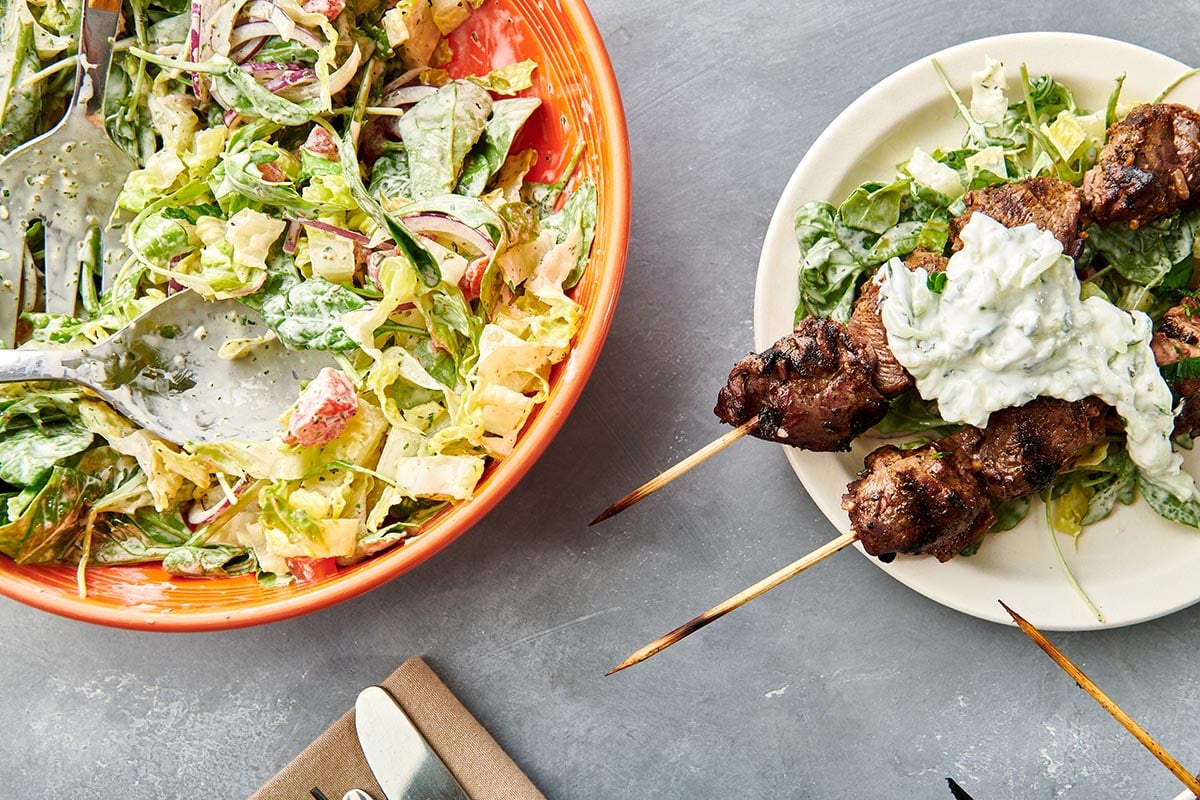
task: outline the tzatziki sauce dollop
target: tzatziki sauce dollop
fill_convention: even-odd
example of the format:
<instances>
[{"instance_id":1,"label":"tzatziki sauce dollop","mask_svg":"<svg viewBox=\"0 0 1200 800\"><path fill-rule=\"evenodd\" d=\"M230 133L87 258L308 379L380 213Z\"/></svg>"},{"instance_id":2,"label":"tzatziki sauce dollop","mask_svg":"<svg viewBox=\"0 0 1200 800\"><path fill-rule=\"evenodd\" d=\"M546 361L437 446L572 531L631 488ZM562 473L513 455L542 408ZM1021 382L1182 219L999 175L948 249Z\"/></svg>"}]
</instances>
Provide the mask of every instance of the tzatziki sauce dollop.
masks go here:
<instances>
[{"instance_id":1,"label":"tzatziki sauce dollop","mask_svg":"<svg viewBox=\"0 0 1200 800\"><path fill-rule=\"evenodd\" d=\"M940 293L931 289L925 269L909 270L896 258L881 267L880 311L892 353L912 375L922 398L936 401L943 419L984 428L992 412L1046 396L1072 401L1095 395L1114 408L1124 421L1129 455L1145 477L1185 501L1198 496L1196 484L1182 469L1183 457L1171 448L1175 411L1171 391L1159 372L1150 345L1153 332L1150 317L1138 311L1128 313L1099 296L1082 297L1074 263L1053 235L1030 224L1010 229L977 211L959 233L964 247L950 257Z\"/></svg>"}]
</instances>

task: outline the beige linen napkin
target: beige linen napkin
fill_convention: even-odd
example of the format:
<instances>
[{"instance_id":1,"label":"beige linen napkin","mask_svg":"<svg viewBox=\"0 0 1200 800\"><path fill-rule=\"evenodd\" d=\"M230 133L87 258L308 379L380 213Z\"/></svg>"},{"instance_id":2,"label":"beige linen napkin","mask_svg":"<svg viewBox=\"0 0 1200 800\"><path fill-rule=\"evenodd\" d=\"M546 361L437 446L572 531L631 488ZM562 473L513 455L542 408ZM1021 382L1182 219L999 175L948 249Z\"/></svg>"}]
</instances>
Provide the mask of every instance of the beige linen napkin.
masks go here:
<instances>
[{"instance_id":1,"label":"beige linen napkin","mask_svg":"<svg viewBox=\"0 0 1200 800\"><path fill-rule=\"evenodd\" d=\"M421 658L414 657L405 662L381 684L400 704L419 730L473 800L545 800L543 795ZM358 743L352 708L322 734L279 773L256 792L250 800L311 800L310 789L317 787L331 800L338 800L351 788L362 788L378 800L385 799L367 764Z\"/></svg>"}]
</instances>

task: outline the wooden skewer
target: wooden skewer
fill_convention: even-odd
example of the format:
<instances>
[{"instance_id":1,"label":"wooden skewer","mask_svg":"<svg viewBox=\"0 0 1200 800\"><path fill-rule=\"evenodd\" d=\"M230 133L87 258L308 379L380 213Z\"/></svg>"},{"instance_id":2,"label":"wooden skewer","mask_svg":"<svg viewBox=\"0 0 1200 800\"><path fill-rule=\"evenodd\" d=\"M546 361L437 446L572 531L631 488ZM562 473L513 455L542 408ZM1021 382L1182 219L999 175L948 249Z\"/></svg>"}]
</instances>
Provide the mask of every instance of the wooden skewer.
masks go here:
<instances>
[{"instance_id":1,"label":"wooden skewer","mask_svg":"<svg viewBox=\"0 0 1200 800\"><path fill-rule=\"evenodd\" d=\"M1054 645L1035 627L1000 600L1001 605L1026 635L1036 644L1165 766L1195 795L1200 796L1200 781L1176 760L1135 721L1112 700L1063 653Z\"/></svg>"},{"instance_id":2,"label":"wooden skewer","mask_svg":"<svg viewBox=\"0 0 1200 800\"><path fill-rule=\"evenodd\" d=\"M723 602L640 649L606 674L610 675L642 662L723 616L857 541L857 533L850 532L844 534Z\"/></svg>"},{"instance_id":3,"label":"wooden skewer","mask_svg":"<svg viewBox=\"0 0 1200 800\"><path fill-rule=\"evenodd\" d=\"M589 523L590 527L623 511L674 480L752 431L759 424L756 416L682 460L615 502Z\"/></svg>"}]
</instances>

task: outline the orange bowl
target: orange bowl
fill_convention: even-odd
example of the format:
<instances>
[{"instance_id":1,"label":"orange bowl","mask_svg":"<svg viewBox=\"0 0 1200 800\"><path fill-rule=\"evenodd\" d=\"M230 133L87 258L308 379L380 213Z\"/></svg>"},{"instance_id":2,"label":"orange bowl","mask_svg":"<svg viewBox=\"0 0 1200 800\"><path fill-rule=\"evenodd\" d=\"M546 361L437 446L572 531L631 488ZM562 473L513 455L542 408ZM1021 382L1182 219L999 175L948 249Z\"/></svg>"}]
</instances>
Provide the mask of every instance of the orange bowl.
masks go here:
<instances>
[{"instance_id":1,"label":"orange bowl","mask_svg":"<svg viewBox=\"0 0 1200 800\"><path fill-rule=\"evenodd\" d=\"M123 628L180 632L228 629L272 622L314 611L359 595L403 573L436 554L483 517L518 482L549 444L577 399L599 355L619 293L628 244L630 213L630 170L626 127L616 80L599 33L583 0L489 0L449 39L456 58L447 68L453 75L473 74L529 57L538 62L533 93L544 101L516 146L535 147L543 159L531 176L532 180L556 179L579 144L586 145L579 171L597 182L599 213L591 263L572 294L584 309L574 350L552 373L550 394L529 421L511 455L488 469L473 499L450 507L410 541L314 584L261 588L254 578L192 579L169 575L156 566L95 567L87 569L87 597L78 597L74 567L19 566L0 555L0 593L20 602L66 617Z\"/></svg>"}]
</instances>

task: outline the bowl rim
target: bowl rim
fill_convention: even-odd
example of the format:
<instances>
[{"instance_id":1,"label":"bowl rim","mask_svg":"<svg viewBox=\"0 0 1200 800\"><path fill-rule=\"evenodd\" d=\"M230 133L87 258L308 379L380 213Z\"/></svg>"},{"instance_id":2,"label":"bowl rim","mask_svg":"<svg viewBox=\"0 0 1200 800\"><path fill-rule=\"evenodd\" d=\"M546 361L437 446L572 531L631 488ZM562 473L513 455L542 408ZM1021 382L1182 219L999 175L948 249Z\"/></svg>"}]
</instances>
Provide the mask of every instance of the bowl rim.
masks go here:
<instances>
[{"instance_id":1,"label":"bowl rim","mask_svg":"<svg viewBox=\"0 0 1200 800\"><path fill-rule=\"evenodd\" d=\"M591 69L597 85L591 98L606 128L617 133L599 144L612 168L611 185L606 188L611 224L601 276L593 293L594 299L563 370L557 390L541 405L523 433L518 446L475 497L450 508L438 527L404 544L359 564L325 584L318 584L297 595L283 595L252 607L222 610L147 613L135 606L109 606L72 595L50 592L29 583L10 583L0 574L0 594L21 603L66 618L118 628L164 632L207 632L256 626L304 615L349 600L380 586L423 563L476 525L517 485L554 439L582 392L600 354L615 311L627 258L632 198L631 167L626 120L616 76L598 28L584 0L558 0L561 9L579 37L581 58Z\"/></svg>"}]
</instances>

